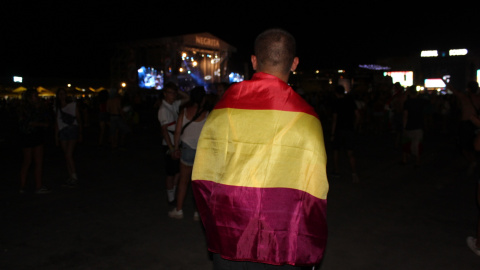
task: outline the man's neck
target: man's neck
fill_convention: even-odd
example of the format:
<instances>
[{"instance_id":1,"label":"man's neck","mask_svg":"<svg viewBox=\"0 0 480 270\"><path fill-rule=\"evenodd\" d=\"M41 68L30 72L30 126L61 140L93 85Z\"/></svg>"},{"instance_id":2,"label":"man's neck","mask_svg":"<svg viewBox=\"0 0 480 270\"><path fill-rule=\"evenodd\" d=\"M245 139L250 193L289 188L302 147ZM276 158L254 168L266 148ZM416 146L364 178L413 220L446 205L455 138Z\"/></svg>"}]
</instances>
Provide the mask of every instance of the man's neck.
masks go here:
<instances>
[{"instance_id":1,"label":"man's neck","mask_svg":"<svg viewBox=\"0 0 480 270\"><path fill-rule=\"evenodd\" d=\"M258 70L257 72L261 72L269 74L278 78L286 83L288 82L289 76L291 74L285 74L277 72L265 70L266 71L262 71Z\"/></svg>"}]
</instances>

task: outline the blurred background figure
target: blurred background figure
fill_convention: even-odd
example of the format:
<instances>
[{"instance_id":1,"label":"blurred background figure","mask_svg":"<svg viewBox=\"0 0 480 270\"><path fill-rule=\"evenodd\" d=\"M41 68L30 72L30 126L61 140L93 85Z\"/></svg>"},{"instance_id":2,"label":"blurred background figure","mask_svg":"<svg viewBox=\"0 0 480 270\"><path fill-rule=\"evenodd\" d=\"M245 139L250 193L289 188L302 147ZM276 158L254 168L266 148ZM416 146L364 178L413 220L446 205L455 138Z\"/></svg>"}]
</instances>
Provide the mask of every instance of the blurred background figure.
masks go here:
<instances>
[{"instance_id":1,"label":"blurred background figure","mask_svg":"<svg viewBox=\"0 0 480 270\"><path fill-rule=\"evenodd\" d=\"M45 133L46 129L49 125L47 110L38 96L37 90L33 89L29 89L24 92L18 112L19 122L19 138L23 153L23 159L20 172L20 193L24 193L27 187L27 178L29 169L33 160L35 164L34 168L35 190L35 194L45 194L51 191L42 184L42 172L44 151Z\"/></svg>"},{"instance_id":2,"label":"blurred background figure","mask_svg":"<svg viewBox=\"0 0 480 270\"><path fill-rule=\"evenodd\" d=\"M403 110L403 130L404 128L402 155L402 164L406 164L408 156L411 155L415 158L415 166L420 166L420 159L422 151L422 145L424 134L424 119L425 109L429 103L426 99L419 98L415 86L409 86L407 90L408 97L404 103Z\"/></svg>"},{"instance_id":3,"label":"blurred background figure","mask_svg":"<svg viewBox=\"0 0 480 270\"><path fill-rule=\"evenodd\" d=\"M124 146L126 136L132 131L128 125L125 120L125 113L122 107L122 102L121 97L116 88L110 89L109 98L106 105L106 108L109 115L110 126L110 136L111 146L113 150L117 149L119 146Z\"/></svg>"},{"instance_id":4,"label":"blurred background figure","mask_svg":"<svg viewBox=\"0 0 480 270\"><path fill-rule=\"evenodd\" d=\"M99 146L103 146L105 142L105 134L109 120L109 115L107 111L107 103L109 96L108 91L106 90L101 90L98 95L99 107L99 135L98 142Z\"/></svg>"},{"instance_id":5,"label":"blurred background figure","mask_svg":"<svg viewBox=\"0 0 480 270\"><path fill-rule=\"evenodd\" d=\"M82 141L82 127L79 109L75 101L68 97L65 89L59 88L56 93L55 110L56 115L55 136L56 144L61 146L66 162L68 174L69 176L66 181L65 186L74 187L78 184L78 179L73 154L76 144Z\"/></svg>"},{"instance_id":6,"label":"blurred background figure","mask_svg":"<svg viewBox=\"0 0 480 270\"><path fill-rule=\"evenodd\" d=\"M354 154L355 128L360 118L360 114L354 99L349 95L345 95L345 88L340 85L336 87L335 94L336 98L332 110L332 124L331 137L334 153L334 172L332 176L336 177L340 177L339 162L339 154L341 149L346 150L351 170L353 182L359 182L359 178L356 171L356 162Z\"/></svg>"},{"instance_id":7,"label":"blurred background figure","mask_svg":"<svg viewBox=\"0 0 480 270\"><path fill-rule=\"evenodd\" d=\"M214 86L216 87L216 91L217 99L220 100L223 96L226 90L228 89L229 85L230 84L224 83L218 83Z\"/></svg>"}]
</instances>

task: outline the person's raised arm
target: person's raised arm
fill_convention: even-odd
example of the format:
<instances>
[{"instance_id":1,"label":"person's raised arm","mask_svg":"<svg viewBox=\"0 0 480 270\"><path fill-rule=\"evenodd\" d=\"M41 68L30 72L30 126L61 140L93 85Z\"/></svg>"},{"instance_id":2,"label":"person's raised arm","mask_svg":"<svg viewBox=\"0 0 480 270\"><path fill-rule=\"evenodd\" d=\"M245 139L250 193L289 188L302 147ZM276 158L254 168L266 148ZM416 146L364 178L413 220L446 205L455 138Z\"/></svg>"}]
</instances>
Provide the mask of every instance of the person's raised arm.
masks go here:
<instances>
[{"instance_id":1,"label":"person's raised arm","mask_svg":"<svg viewBox=\"0 0 480 270\"><path fill-rule=\"evenodd\" d=\"M187 103L190 99L190 96L185 92L180 90L179 89L178 94L180 97L181 102L180 106L181 106Z\"/></svg>"}]
</instances>

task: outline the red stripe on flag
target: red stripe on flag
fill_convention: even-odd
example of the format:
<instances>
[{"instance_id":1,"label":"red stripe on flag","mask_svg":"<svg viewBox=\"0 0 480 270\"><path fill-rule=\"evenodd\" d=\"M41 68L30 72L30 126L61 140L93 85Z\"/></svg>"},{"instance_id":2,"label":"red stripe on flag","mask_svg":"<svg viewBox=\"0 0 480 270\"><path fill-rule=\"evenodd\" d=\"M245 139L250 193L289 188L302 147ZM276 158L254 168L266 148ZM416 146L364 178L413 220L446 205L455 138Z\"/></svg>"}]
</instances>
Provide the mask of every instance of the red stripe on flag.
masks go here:
<instances>
[{"instance_id":1,"label":"red stripe on flag","mask_svg":"<svg viewBox=\"0 0 480 270\"><path fill-rule=\"evenodd\" d=\"M196 203L201 217L207 231L207 239L209 250L231 260L243 260L260 262L277 265L285 264L298 265L311 265L319 263L323 255L327 236L326 213L326 200L319 199L305 192L293 189L281 188L256 188L224 185L209 181L197 180L193 181Z\"/></svg>"},{"instance_id":2,"label":"red stripe on flag","mask_svg":"<svg viewBox=\"0 0 480 270\"><path fill-rule=\"evenodd\" d=\"M257 110L274 110L302 112L318 117L315 111L302 97L292 90L290 86L281 80L274 76L269 74L259 72L254 74L251 80L232 85L225 93L220 102L216 105L215 109L228 108L246 109ZM267 79L268 83L264 83Z\"/></svg>"}]
</instances>

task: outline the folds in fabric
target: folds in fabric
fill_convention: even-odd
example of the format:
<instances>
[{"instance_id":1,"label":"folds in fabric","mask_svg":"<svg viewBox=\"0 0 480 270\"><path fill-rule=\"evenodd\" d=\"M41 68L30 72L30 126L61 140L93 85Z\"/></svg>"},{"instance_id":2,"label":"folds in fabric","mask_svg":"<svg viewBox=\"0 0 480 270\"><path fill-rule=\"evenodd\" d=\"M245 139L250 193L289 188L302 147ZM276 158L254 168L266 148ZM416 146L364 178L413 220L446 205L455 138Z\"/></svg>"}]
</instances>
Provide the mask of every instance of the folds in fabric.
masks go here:
<instances>
[{"instance_id":1,"label":"folds in fabric","mask_svg":"<svg viewBox=\"0 0 480 270\"><path fill-rule=\"evenodd\" d=\"M324 199L328 190L328 185L323 181L318 180L325 176L326 155L323 149L323 138L319 121L314 116L302 113L267 110L247 110L226 108L215 110L209 115L208 123L201 132L203 136L197 147L198 157L195 161L193 180L209 180L226 185L271 188L293 188L307 192L318 198Z\"/></svg>"},{"instance_id":2,"label":"folds in fabric","mask_svg":"<svg viewBox=\"0 0 480 270\"><path fill-rule=\"evenodd\" d=\"M192 175L194 191L199 211L206 230L209 249L227 259L253 261L272 264L310 265L318 263L322 257L327 235L326 216L326 200L328 189L328 182L326 176L326 158L321 125L313 109L286 84L269 74L256 73L251 81L235 85L229 89L222 100L210 114L200 136Z\"/></svg>"}]
</instances>

